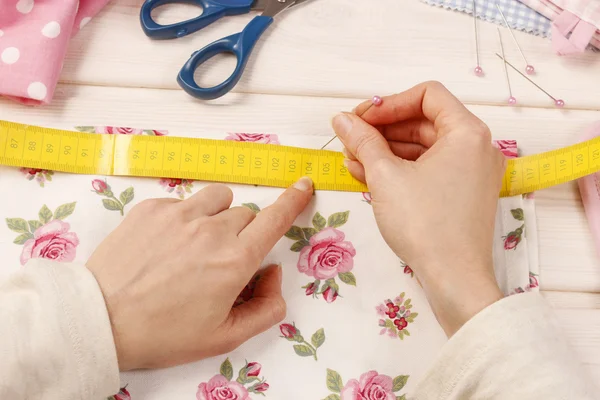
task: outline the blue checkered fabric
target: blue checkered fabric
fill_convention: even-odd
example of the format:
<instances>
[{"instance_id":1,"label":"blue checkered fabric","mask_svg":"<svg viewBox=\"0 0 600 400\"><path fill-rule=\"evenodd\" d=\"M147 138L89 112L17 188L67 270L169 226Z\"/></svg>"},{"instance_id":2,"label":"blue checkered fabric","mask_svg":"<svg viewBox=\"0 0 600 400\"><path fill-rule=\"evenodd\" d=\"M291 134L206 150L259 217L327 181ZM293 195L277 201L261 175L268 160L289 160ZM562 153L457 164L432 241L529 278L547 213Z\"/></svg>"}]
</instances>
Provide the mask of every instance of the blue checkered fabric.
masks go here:
<instances>
[{"instance_id":1,"label":"blue checkered fabric","mask_svg":"<svg viewBox=\"0 0 600 400\"><path fill-rule=\"evenodd\" d=\"M477 16L483 20L501 25L505 25L500 13L496 7L496 2L500 6L511 28L539 36L546 37L551 37L551 21L539 13L516 0L476 0ZM445 8L470 14L473 15L473 0L419 0L425 3Z\"/></svg>"}]
</instances>

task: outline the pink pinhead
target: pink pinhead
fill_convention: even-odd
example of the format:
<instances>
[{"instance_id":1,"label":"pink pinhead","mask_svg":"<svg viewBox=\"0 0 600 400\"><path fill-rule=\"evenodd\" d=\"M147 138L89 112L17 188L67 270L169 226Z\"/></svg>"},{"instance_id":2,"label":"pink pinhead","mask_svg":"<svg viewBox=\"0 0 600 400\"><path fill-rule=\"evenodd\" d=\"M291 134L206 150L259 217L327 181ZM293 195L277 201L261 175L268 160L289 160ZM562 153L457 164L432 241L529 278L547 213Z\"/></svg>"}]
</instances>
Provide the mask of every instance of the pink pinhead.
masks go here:
<instances>
[{"instance_id":1,"label":"pink pinhead","mask_svg":"<svg viewBox=\"0 0 600 400\"><path fill-rule=\"evenodd\" d=\"M535 69L532 65L528 65L527 64L526 69L527 74L531 75L535 73Z\"/></svg>"},{"instance_id":2,"label":"pink pinhead","mask_svg":"<svg viewBox=\"0 0 600 400\"><path fill-rule=\"evenodd\" d=\"M517 103L517 99L513 96L512 96L508 99L508 103L511 105L515 105Z\"/></svg>"},{"instance_id":3,"label":"pink pinhead","mask_svg":"<svg viewBox=\"0 0 600 400\"><path fill-rule=\"evenodd\" d=\"M477 66L474 70L475 75L480 77L484 75L483 70L480 66Z\"/></svg>"},{"instance_id":4,"label":"pink pinhead","mask_svg":"<svg viewBox=\"0 0 600 400\"><path fill-rule=\"evenodd\" d=\"M555 101L555 105L560 108L564 107L565 103L562 99L558 99L556 100Z\"/></svg>"},{"instance_id":5,"label":"pink pinhead","mask_svg":"<svg viewBox=\"0 0 600 400\"><path fill-rule=\"evenodd\" d=\"M379 96L374 96L372 99L372 101L373 105L378 106L379 106L383 103L383 99Z\"/></svg>"}]
</instances>

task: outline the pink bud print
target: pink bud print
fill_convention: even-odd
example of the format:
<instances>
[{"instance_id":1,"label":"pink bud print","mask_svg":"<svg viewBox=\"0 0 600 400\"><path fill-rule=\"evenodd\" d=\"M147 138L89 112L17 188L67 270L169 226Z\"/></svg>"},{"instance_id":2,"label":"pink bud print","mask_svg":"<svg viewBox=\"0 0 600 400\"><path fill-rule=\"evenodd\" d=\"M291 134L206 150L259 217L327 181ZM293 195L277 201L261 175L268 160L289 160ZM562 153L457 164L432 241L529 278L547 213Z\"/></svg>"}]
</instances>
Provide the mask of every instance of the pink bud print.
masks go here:
<instances>
[{"instance_id":1,"label":"pink bud print","mask_svg":"<svg viewBox=\"0 0 600 400\"><path fill-rule=\"evenodd\" d=\"M323 292L323 296L326 302L328 303L332 303L336 300L338 296L338 292L334 289L330 287L329 287Z\"/></svg>"},{"instance_id":2,"label":"pink bud print","mask_svg":"<svg viewBox=\"0 0 600 400\"><path fill-rule=\"evenodd\" d=\"M94 179L92 182L92 186L94 191L98 194L104 194L105 192L108 188L108 186L106 182L99 179Z\"/></svg>"},{"instance_id":3,"label":"pink bud print","mask_svg":"<svg viewBox=\"0 0 600 400\"><path fill-rule=\"evenodd\" d=\"M282 334L285 338L290 339L297 335L298 331L295 326L285 323L280 325L280 330Z\"/></svg>"},{"instance_id":4,"label":"pink bud print","mask_svg":"<svg viewBox=\"0 0 600 400\"><path fill-rule=\"evenodd\" d=\"M254 362L249 362L246 368L247 370L247 376L255 377L259 375L262 367L260 363Z\"/></svg>"}]
</instances>

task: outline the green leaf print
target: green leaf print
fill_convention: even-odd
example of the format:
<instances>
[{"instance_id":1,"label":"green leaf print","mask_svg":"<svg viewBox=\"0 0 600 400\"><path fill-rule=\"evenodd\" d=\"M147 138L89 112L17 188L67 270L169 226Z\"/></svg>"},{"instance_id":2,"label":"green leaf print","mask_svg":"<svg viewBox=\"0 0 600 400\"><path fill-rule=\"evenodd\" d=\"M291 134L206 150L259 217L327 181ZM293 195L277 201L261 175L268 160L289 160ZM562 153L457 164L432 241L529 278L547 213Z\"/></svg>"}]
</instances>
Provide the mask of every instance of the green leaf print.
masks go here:
<instances>
[{"instance_id":1,"label":"green leaf print","mask_svg":"<svg viewBox=\"0 0 600 400\"><path fill-rule=\"evenodd\" d=\"M356 279L353 273L351 272L346 272L344 273L339 273L338 276L342 282L352 286L356 286Z\"/></svg>"},{"instance_id":2,"label":"green leaf print","mask_svg":"<svg viewBox=\"0 0 600 400\"><path fill-rule=\"evenodd\" d=\"M319 348L325 341L325 335L323 327L314 333L311 338L311 342L315 348Z\"/></svg>"},{"instance_id":3,"label":"green leaf print","mask_svg":"<svg viewBox=\"0 0 600 400\"><path fill-rule=\"evenodd\" d=\"M29 232L29 227L27 221L21 218L6 218L6 222L9 229L15 232L20 233L24 233Z\"/></svg>"},{"instance_id":4,"label":"green leaf print","mask_svg":"<svg viewBox=\"0 0 600 400\"><path fill-rule=\"evenodd\" d=\"M302 230L306 239L306 240L310 240L311 237L317 233L317 230L314 228L310 228L310 227L308 228L302 228Z\"/></svg>"},{"instance_id":5,"label":"green leaf print","mask_svg":"<svg viewBox=\"0 0 600 400\"><path fill-rule=\"evenodd\" d=\"M337 394L330 394L330 395L323 399L324 400L340 400L340 396Z\"/></svg>"},{"instance_id":6,"label":"green leaf print","mask_svg":"<svg viewBox=\"0 0 600 400\"><path fill-rule=\"evenodd\" d=\"M117 201L110 199L102 199L102 202L104 206L107 210L120 211L121 211L121 203L120 205Z\"/></svg>"},{"instance_id":7,"label":"green leaf print","mask_svg":"<svg viewBox=\"0 0 600 400\"><path fill-rule=\"evenodd\" d=\"M404 388L409 378L409 376L405 375L401 375L396 377L393 379L393 386L392 390L393 392L397 392Z\"/></svg>"},{"instance_id":8,"label":"green leaf print","mask_svg":"<svg viewBox=\"0 0 600 400\"><path fill-rule=\"evenodd\" d=\"M512 209L511 212L512 216L517 220L522 221L524 221L524 212L522 208L517 208L519 209Z\"/></svg>"},{"instance_id":9,"label":"green leaf print","mask_svg":"<svg viewBox=\"0 0 600 400\"><path fill-rule=\"evenodd\" d=\"M329 369L327 369L327 388L331 391L337 393L341 393L341 391L343 387L343 382L341 377L339 373L333 370Z\"/></svg>"},{"instance_id":10,"label":"green leaf print","mask_svg":"<svg viewBox=\"0 0 600 400\"><path fill-rule=\"evenodd\" d=\"M257 204L251 203L244 203L241 205L250 209L256 213L254 214L258 214L261 211ZM191 190L190 191L191 193Z\"/></svg>"},{"instance_id":11,"label":"green leaf print","mask_svg":"<svg viewBox=\"0 0 600 400\"><path fill-rule=\"evenodd\" d=\"M32 233L36 231L35 230L43 226L40 222L41 221L35 220L30 220L29 222L28 220L29 227Z\"/></svg>"},{"instance_id":12,"label":"green leaf print","mask_svg":"<svg viewBox=\"0 0 600 400\"><path fill-rule=\"evenodd\" d=\"M35 237L30 233L24 233L15 238L13 242L14 243L19 245L23 245L27 240L32 239Z\"/></svg>"},{"instance_id":13,"label":"green leaf print","mask_svg":"<svg viewBox=\"0 0 600 400\"><path fill-rule=\"evenodd\" d=\"M297 242L296 242L291 246L290 250L294 252L300 252L305 246L309 245L309 242L305 240L301 240Z\"/></svg>"},{"instance_id":14,"label":"green leaf print","mask_svg":"<svg viewBox=\"0 0 600 400\"><path fill-rule=\"evenodd\" d=\"M227 380L231 380L233 376L233 368L231 363L229 359L228 358L221 364L220 369L220 374L224 376Z\"/></svg>"},{"instance_id":15,"label":"green leaf print","mask_svg":"<svg viewBox=\"0 0 600 400\"><path fill-rule=\"evenodd\" d=\"M293 345L294 350L296 354L302 357L312 357L314 354L313 350L308 346L303 344Z\"/></svg>"},{"instance_id":16,"label":"green leaf print","mask_svg":"<svg viewBox=\"0 0 600 400\"><path fill-rule=\"evenodd\" d=\"M58 220L62 220L69 216L74 212L76 204L76 202L72 202L72 203L63 204L57 208L54 214L54 219Z\"/></svg>"},{"instance_id":17,"label":"green leaf print","mask_svg":"<svg viewBox=\"0 0 600 400\"><path fill-rule=\"evenodd\" d=\"M318 212L314 215L314 216L312 221L313 225L317 231L319 231L326 227L327 222L325 218Z\"/></svg>"},{"instance_id":18,"label":"green leaf print","mask_svg":"<svg viewBox=\"0 0 600 400\"><path fill-rule=\"evenodd\" d=\"M134 199L134 189L133 187L129 187L121 193L119 197L123 207L129 203Z\"/></svg>"},{"instance_id":19,"label":"green leaf print","mask_svg":"<svg viewBox=\"0 0 600 400\"><path fill-rule=\"evenodd\" d=\"M286 237L293 240L304 240L305 238L303 230L300 227L296 226L292 226L285 235L285 237Z\"/></svg>"},{"instance_id":20,"label":"green leaf print","mask_svg":"<svg viewBox=\"0 0 600 400\"><path fill-rule=\"evenodd\" d=\"M341 212L332 214L328 219L327 225L330 227L336 228L341 226L345 224L348 220L349 215L350 211L344 211L346 212Z\"/></svg>"},{"instance_id":21,"label":"green leaf print","mask_svg":"<svg viewBox=\"0 0 600 400\"><path fill-rule=\"evenodd\" d=\"M41 224L45 224L51 221L53 216L53 215L50 209L44 204L40 210L38 214Z\"/></svg>"}]
</instances>

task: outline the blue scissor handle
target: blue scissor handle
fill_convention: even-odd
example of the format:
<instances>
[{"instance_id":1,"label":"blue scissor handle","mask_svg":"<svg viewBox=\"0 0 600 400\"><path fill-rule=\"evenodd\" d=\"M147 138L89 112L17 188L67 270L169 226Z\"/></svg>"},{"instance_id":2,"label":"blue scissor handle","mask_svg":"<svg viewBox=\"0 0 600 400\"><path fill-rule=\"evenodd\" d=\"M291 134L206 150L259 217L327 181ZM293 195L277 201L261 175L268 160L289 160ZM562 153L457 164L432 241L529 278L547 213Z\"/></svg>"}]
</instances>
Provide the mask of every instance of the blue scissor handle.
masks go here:
<instances>
[{"instance_id":1,"label":"blue scissor handle","mask_svg":"<svg viewBox=\"0 0 600 400\"><path fill-rule=\"evenodd\" d=\"M232 35L216 41L200 50L195 52L181 70L178 76L177 80L180 86L190 95L203 100L211 100L222 96L229 92L239 81L253 49L262 34L270 25L273 21L273 18L268 16L258 16L253 19L250 22L242 32ZM197 67L209 59L220 53L233 53L237 59L237 64L235 69L231 76L219 85L209 88L202 88L195 82L194 73Z\"/></svg>"},{"instance_id":2,"label":"blue scissor handle","mask_svg":"<svg viewBox=\"0 0 600 400\"><path fill-rule=\"evenodd\" d=\"M141 9L140 15L140 19L143 30L147 36L153 39L169 39L181 37L197 31L211 24L222 17L226 16L242 14L250 12L254 0L146 0ZM200 5L203 9L203 13L199 16L189 20L167 25L161 25L155 22L152 18L151 13L153 9L159 6L173 3L186 3Z\"/></svg>"}]
</instances>

